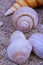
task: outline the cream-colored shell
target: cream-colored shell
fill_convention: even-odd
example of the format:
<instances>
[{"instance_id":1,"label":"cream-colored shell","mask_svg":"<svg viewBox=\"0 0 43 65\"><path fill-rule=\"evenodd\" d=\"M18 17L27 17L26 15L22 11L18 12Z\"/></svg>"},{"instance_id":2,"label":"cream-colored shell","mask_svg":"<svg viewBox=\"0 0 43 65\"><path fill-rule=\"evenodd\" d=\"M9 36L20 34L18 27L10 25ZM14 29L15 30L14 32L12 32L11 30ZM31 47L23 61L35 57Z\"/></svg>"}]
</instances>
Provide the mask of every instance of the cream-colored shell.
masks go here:
<instances>
[{"instance_id":1,"label":"cream-colored shell","mask_svg":"<svg viewBox=\"0 0 43 65\"><path fill-rule=\"evenodd\" d=\"M30 41L32 44L33 48L33 52L38 56L43 59L43 34L39 33L36 33L32 34L28 40L30 40Z\"/></svg>"},{"instance_id":2,"label":"cream-colored shell","mask_svg":"<svg viewBox=\"0 0 43 65\"><path fill-rule=\"evenodd\" d=\"M36 27L38 24L38 16L37 12L33 9L29 7L22 7L20 8L16 11L15 12L13 16L13 24L15 29L18 29L24 32L30 31L32 28L36 28Z\"/></svg>"},{"instance_id":3,"label":"cream-colored shell","mask_svg":"<svg viewBox=\"0 0 43 65\"><path fill-rule=\"evenodd\" d=\"M23 39L18 39L14 41L8 46L7 51L8 56L10 60L17 63L17 64L21 64L26 62L24 61L28 61L27 60L30 56L31 50L32 52L32 46L30 42L30 41Z\"/></svg>"},{"instance_id":4,"label":"cream-colored shell","mask_svg":"<svg viewBox=\"0 0 43 65\"><path fill-rule=\"evenodd\" d=\"M11 34L10 41L11 42L18 39L26 39L25 36L22 31L18 30L16 31L15 31Z\"/></svg>"}]
</instances>

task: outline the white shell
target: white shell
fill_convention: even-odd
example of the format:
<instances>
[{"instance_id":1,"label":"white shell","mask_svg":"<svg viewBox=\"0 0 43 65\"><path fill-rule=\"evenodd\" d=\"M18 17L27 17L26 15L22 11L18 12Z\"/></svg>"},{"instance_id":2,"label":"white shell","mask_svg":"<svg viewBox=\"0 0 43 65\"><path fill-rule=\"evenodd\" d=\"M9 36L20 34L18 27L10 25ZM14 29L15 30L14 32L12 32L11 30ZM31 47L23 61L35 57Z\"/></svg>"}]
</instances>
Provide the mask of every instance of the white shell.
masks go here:
<instances>
[{"instance_id":1,"label":"white shell","mask_svg":"<svg viewBox=\"0 0 43 65\"><path fill-rule=\"evenodd\" d=\"M16 30L18 31L15 31L11 34L10 41L11 42L18 39L26 39L25 36L22 31Z\"/></svg>"},{"instance_id":2,"label":"white shell","mask_svg":"<svg viewBox=\"0 0 43 65\"><path fill-rule=\"evenodd\" d=\"M5 16L7 16L11 14L13 14L16 9L17 8L12 7L8 9L9 10L5 12Z\"/></svg>"},{"instance_id":3,"label":"white shell","mask_svg":"<svg viewBox=\"0 0 43 65\"><path fill-rule=\"evenodd\" d=\"M43 59L43 34L39 33L36 33L32 34L28 40L30 40L30 41L32 44L33 48L33 52L38 56Z\"/></svg>"},{"instance_id":4,"label":"white shell","mask_svg":"<svg viewBox=\"0 0 43 65\"><path fill-rule=\"evenodd\" d=\"M21 64L26 62L25 61L30 57L30 54L32 50L32 46L30 42L30 41L23 39L18 39L14 41L8 46L7 51L8 56L10 60L17 63L17 64Z\"/></svg>"},{"instance_id":5,"label":"white shell","mask_svg":"<svg viewBox=\"0 0 43 65\"><path fill-rule=\"evenodd\" d=\"M17 29L18 29L24 32L28 32L29 31L33 28L37 28L36 27L38 24L38 16L37 12L33 9L29 7L21 7L17 10L16 10L13 16L13 24L16 30Z\"/></svg>"}]
</instances>

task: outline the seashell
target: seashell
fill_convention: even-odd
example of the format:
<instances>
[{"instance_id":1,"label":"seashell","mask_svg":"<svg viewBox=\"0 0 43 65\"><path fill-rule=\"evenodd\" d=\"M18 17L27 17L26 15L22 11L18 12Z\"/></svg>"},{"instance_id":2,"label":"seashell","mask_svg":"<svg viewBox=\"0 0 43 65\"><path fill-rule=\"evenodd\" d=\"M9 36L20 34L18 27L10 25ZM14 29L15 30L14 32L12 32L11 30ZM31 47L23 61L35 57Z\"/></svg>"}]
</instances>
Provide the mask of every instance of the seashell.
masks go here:
<instances>
[{"instance_id":1,"label":"seashell","mask_svg":"<svg viewBox=\"0 0 43 65\"><path fill-rule=\"evenodd\" d=\"M14 13L13 18L13 23L14 27L16 30L20 30L24 32L28 32L29 31L33 28L36 28L38 24L38 16L37 12L32 9L33 8L27 7L22 7L20 8Z\"/></svg>"},{"instance_id":2,"label":"seashell","mask_svg":"<svg viewBox=\"0 0 43 65\"><path fill-rule=\"evenodd\" d=\"M11 42L18 39L26 39L22 31L18 30L16 31L15 31L11 34L10 41Z\"/></svg>"},{"instance_id":3,"label":"seashell","mask_svg":"<svg viewBox=\"0 0 43 65\"><path fill-rule=\"evenodd\" d=\"M28 6L33 8L39 6L41 6L42 5L43 7L43 0L16 0L16 1L11 8L9 8L7 12L5 14L6 16L11 14L15 12L18 8L25 6Z\"/></svg>"},{"instance_id":4,"label":"seashell","mask_svg":"<svg viewBox=\"0 0 43 65\"><path fill-rule=\"evenodd\" d=\"M27 40L24 35L21 31L17 30L18 31L13 32L10 38L11 43L10 44L7 49L7 53L10 60L18 64L22 64L25 63L30 56L32 50L32 46L30 42L30 41ZM27 55L27 53L28 53L28 54Z\"/></svg>"},{"instance_id":5,"label":"seashell","mask_svg":"<svg viewBox=\"0 0 43 65\"><path fill-rule=\"evenodd\" d=\"M30 41L27 40L22 38L20 39L20 38L11 42L7 49L7 53L10 60L18 64L22 64L25 63L30 56L30 54L32 50L32 46L30 42Z\"/></svg>"},{"instance_id":6,"label":"seashell","mask_svg":"<svg viewBox=\"0 0 43 65\"><path fill-rule=\"evenodd\" d=\"M30 41L33 47L33 52L38 56L43 59L43 34L39 33L36 33L32 34L28 40Z\"/></svg>"}]
</instances>

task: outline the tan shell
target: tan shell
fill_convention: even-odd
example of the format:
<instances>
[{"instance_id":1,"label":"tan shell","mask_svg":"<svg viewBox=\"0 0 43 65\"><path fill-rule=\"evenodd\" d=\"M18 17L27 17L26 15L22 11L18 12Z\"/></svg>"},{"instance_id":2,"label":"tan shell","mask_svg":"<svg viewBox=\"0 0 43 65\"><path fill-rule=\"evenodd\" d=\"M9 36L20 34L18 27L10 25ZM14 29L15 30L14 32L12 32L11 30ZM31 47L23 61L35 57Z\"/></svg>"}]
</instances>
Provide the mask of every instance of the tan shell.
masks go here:
<instances>
[{"instance_id":1,"label":"tan shell","mask_svg":"<svg viewBox=\"0 0 43 65\"><path fill-rule=\"evenodd\" d=\"M36 33L32 34L28 40L30 40L30 41L32 44L33 48L33 52L38 56L43 59L43 34L39 33Z\"/></svg>"},{"instance_id":2,"label":"tan shell","mask_svg":"<svg viewBox=\"0 0 43 65\"><path fill-rule=\"evenodd\" d=\"M15 12L13 16L13 24L15 29L18 29L24 32L30 31L32 28L36 28L36 27L38 24L38 16L37 12L32 9L33 8L27 7L22 7L20 8L16 11Z\"/></svg>"},{"instance_id":3,"label":"tan shell","mask_svg":"<svg viewBox=\"0 0 43 65\"><path fill-rule=\"evenodd\" d=\"M43 0L16 0L16 1L11 8L9 8L7 12L5 14L6 16L11 14L15 12L18 8L25 6L28 6L33 8L39 6L41 6L42 5L43 7Z\"/></svg>"}]
</instances>

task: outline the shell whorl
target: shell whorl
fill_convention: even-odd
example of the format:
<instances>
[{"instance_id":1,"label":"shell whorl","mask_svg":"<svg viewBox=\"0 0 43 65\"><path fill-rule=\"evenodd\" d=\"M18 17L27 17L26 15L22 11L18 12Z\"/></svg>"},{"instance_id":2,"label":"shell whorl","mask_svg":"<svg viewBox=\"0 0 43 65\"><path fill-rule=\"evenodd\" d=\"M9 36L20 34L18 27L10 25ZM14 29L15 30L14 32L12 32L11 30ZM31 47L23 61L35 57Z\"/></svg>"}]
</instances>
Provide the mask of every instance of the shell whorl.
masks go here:
<instances>
[{"instance_id":1,"label":"shell whorl","mask_svg":"<svg viewBox=\"0 0 43 65\"><path fill-rule=\"evenodd\" d=\"M28 31L28 28L30 30L33 26L33 22L31 18L27 16L21 16L18 21L17 24L18 29L22 30L23 31Z\"/></svg>"},{"instance_id":2,"label":"shell whorl","mask_svg":"<svg viewBox=\"0 0 43 65\"><path fill-rule=\"evenodd\" d=\"M16 11L13 16L13 24L16 29L19 29L23 31L29 31L31 29L36 27L38 23L38 15L32 8L28 7L22 7Z\"/></svg>"}]
</instances>

